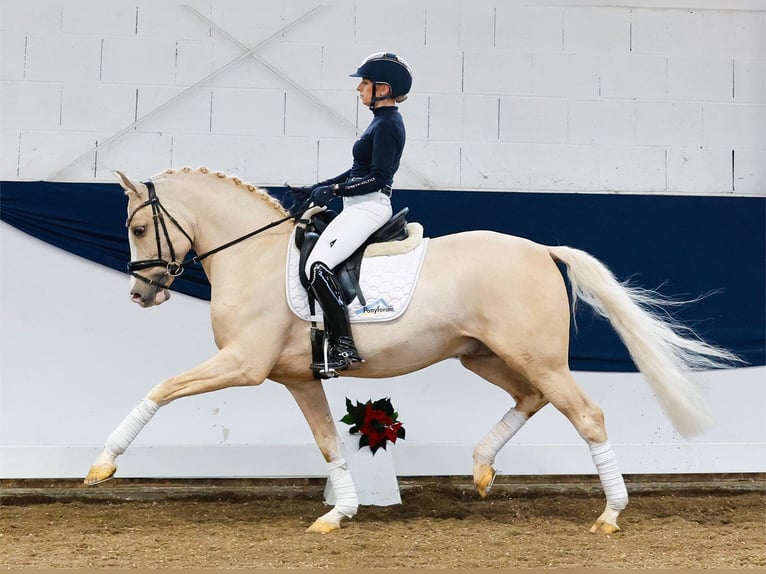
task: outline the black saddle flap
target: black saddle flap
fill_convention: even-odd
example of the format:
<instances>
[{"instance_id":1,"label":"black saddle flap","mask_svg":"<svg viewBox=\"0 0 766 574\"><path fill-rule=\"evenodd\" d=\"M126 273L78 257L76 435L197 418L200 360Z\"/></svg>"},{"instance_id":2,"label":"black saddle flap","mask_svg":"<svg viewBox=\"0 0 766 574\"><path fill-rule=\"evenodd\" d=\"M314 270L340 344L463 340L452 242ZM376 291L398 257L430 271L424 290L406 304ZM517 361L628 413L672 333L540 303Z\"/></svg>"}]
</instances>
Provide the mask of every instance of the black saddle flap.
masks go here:
<instances>
[{"instance_id":1,"label":"black saddle flap","mask_svg":"<svg viewBox=\"0 0 766 574\"><path fill-rule=\"evenodd\" d=\"M305 272L306 262L318 239L320 234L314 231L303 230L299 228L299 232L301 232L301 243L297 245L300 251L299 258L299 276L301 283L306 290L309 286L309 282ZM296 243L298 243L298 233L296 233Z\"/></svg>"}]
</instances>

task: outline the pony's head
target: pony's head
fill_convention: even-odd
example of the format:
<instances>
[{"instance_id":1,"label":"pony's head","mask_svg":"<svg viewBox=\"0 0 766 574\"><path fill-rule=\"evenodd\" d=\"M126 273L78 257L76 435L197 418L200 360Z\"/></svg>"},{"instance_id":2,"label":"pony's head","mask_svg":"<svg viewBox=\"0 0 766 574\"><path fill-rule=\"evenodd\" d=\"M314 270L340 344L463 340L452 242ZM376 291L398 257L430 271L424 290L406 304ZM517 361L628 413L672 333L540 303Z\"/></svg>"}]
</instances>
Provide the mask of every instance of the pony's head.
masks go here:
<instances>
[{"instance_id":1,"label":"pony's head","mask_svg":"<svg viewBox=\"0 0 766 574\"><path fill-rule=\"evenodd\" d=\"M167 211L156 195L153 181L137 182L118 170L115 173L128 199L126 228L127 227L131 258L128 268L132 276L130 291L131 300L143 307L158 305L168 300L170 296L169 287L173 281L183 270L182 262L186 254L190 251L193 241L182 221Z\"/></svg>"}]
</instances>

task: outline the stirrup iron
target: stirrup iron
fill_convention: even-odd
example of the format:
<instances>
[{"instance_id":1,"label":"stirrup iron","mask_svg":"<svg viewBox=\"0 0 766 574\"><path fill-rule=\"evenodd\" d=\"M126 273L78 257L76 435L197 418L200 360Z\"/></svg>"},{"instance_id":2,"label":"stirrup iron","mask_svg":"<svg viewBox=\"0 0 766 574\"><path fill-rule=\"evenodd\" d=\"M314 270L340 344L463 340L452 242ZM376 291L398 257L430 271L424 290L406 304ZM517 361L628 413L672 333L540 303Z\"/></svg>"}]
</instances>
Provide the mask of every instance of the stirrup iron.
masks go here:
<instances>
[{"instance_id":1,"label":"stirrup iron","mask_svg":"<svg viewBox=\"0 0 766 574\"><path fill-rule=\"evenodd\" d=\"M329 338L326 334L323 338L323 368L319 369L319 374L324 377L331 378L337 378L339 375L336 369L329 367L329 355L330 347Z\"/></svg>"}]
</instances>

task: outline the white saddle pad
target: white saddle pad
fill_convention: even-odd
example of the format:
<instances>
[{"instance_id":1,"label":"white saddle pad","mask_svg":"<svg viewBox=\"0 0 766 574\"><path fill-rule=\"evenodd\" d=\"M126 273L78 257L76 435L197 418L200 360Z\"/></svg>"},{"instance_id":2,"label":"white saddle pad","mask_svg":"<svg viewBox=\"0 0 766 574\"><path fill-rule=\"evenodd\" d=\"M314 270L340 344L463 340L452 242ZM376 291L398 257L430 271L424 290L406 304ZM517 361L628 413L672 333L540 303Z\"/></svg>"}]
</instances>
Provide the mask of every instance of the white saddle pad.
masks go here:
<instances>
[{"instance_id":1,"label":"white saddle pad","mask_svg":"<svg viewBox=\"0 0 766 574\"><path fill-rule=\"evenodd\" d=\"M356 297L348 307L351 323L391 321L404 313L412 297L426 253L428 239L424 237L415 248L405 253L392 255L365 256L361 264L360 287L367 304L363 307ZM300 252L295 246L294 233L288 244L288 249L286 269L286 295L290 310L303 320L311 320L307 293L300 282L298 268ZM318 304L315 310L320 313Z\"/></svg>"}]
</instances>

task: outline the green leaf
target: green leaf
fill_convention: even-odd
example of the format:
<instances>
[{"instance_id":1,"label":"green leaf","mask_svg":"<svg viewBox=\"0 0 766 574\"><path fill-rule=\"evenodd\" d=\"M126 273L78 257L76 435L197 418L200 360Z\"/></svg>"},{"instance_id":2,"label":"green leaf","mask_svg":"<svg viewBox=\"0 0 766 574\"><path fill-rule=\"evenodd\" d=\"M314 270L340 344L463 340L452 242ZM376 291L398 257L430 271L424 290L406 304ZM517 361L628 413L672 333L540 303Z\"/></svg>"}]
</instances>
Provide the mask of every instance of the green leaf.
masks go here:
<instances>
[{"instance_id":1,"label":"green leaf","mask_svg":"<svg viewBox=\"0 0 766 574\"><path fill-rule=\"evenodd\" d=\"M354 421L350 414L345 414L339 421L349 425L353 425Z\"/></svg>"},{"instance_id":2,"label":"green leaf","mask_svg":"<svg viewBox=\"0 0 766 574\"><path fill-rule=\"evenodd\" d=\"M377 410L380 410L390 417L394 412L394 410L389 397L386 398L380 399L372 403L372 407Z\"/></svg>"}]
</instances>

